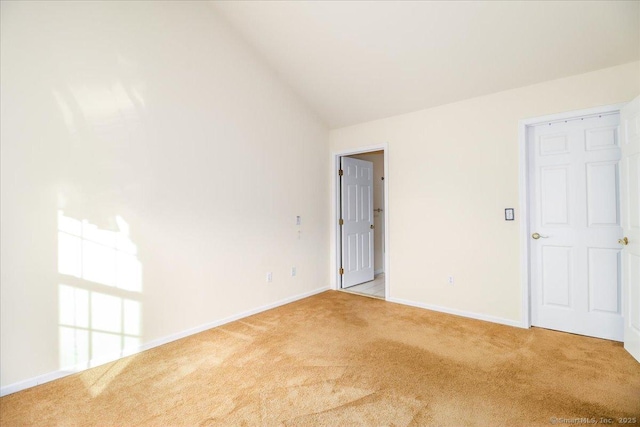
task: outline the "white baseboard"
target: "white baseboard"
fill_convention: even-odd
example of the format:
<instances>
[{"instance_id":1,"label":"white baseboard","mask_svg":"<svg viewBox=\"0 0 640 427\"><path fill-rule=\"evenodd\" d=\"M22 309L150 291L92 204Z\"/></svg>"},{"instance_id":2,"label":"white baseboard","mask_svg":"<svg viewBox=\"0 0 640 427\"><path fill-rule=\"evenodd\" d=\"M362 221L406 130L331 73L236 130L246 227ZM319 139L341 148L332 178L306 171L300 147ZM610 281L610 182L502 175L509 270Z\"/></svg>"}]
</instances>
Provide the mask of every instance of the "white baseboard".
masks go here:
<instances>
[{"instance_id":1,"label":"white baseboard","mask_svg":"<svg viewBox=\"0 0 640 427\"><path fill-rule=\"evenodd\" d=\"M521 321L512 320L489 315L476 313L428 304L421 303L397 298L391 298L386 301L421 308L444 313L456 315L468 318L496 323L520 328L524 328L524 327Z\"/></svg>"},{"instance_id":2,"label":"white baseboard","mask_svg":"<svg viewBox=\"0 0 640 427\"><path fill-rule=\"evenodd\" d=\"M0 397L61 378L87 369L93 367L101 365L123 357L133 355L194 334L229 323L264 311L269 310L331 289L328 287L323 287L308 292L290 297L218 320L205 324L161 338L154 340L133 349L127 349L120 354L109 358L101 358L100 360L84 363L65 369L55 371L5 386L0 388Z\"/></svg>"},{"instance_id":3,"label":"white baseboard","mask_svg":"<svg viewBox=\"0 0 640 427\"><path fill-rule=\"evenodd\" d=\"M374 275L378 275L379 274L384 273L384 269L377 269L379 270L374 270Z\"/></svg>"}]
</instances>

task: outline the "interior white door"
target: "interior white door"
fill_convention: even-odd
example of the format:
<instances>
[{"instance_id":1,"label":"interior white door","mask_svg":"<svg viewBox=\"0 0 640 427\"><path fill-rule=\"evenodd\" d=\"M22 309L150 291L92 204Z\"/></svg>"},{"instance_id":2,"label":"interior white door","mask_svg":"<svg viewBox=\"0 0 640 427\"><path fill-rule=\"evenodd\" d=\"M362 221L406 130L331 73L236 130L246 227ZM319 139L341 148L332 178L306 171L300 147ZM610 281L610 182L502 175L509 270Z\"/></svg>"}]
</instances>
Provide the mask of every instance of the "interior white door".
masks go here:
<instances>
[{"instance_id":1,"label":"interior white door","mask_svg":"<svg viewBox=\"0 0 640 427\"><path fill-rule=\"evenodd\" d=\"M373 280L374 273L373 192L373 163L347 157L341 157L341 168L342 172L340 184L341 192L341 216L342 276L341 287L345 288Z\"/></svg>"},{"instance_id":2,"label":"interior white door","mask_svg":"<svg viewBox=\"0 0 640 427\"><path fill-rule=\"evenodd\" d=\"M619 136L619 113L537 125L529 128L530 218L530 263L532 290L531 299L532 325L546 328L619 341L623 340L623 328L621 283L621 246L617 241L622 237L619 196L619 166L621 155Z\"/></svg>"},{"instance_id":3,"label":"interior white door","mask_svg":"<svg viewBox=\"0 0 640 427\"><path fill-rule=\"evenodd\" d=\"M620 242L623 248L622 253L622 262L623 270L622 274L624 331L624 347L636 360L640 361L640 97L627 104L621 111L622 154L621 167L621 211L622 225L624 237Z\"/></svg>"}]
</instances>

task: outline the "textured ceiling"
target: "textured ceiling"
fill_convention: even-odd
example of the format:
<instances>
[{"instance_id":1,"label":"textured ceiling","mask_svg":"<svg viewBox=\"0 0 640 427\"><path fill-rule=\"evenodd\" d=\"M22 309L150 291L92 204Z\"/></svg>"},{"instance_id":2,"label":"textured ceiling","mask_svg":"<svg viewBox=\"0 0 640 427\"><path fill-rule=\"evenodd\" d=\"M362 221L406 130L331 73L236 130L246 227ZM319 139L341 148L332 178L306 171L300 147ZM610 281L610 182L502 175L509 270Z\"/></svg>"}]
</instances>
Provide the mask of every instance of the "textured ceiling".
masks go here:
<instances>
[{"instance_id":1,"label":"textured ceiling","mask_svg":"<svg viewBox=\"0 0 640 427\"><path fill-rule=\"evenodd\" d=\"M210 3L241 35L322 118L329 127L334 128L431 107L486 94L626 63L640 59L640 1L496 2L387 2L383 1L325 2L216 2Z\"/></svg>"}]
</instances>

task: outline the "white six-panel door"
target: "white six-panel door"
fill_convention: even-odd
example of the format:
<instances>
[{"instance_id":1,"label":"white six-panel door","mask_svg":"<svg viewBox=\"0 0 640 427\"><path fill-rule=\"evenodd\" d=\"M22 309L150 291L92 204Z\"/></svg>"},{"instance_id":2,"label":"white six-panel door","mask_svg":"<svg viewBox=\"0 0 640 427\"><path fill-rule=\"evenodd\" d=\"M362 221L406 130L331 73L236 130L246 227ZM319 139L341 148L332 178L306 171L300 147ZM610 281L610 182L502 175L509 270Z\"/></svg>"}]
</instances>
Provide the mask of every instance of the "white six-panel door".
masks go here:
<instances>
[{"instance_id":1,"label":"white six-panel door","mask_svg":"<svg viewBox=\"0 0 640 427\"><path fill-rule=\"evenodd\" d=\"M624 340L625 349L640 362L640 98L636 98L621 110L622 155L621 168L621 193L622 197L621 214L624 237L622 241L623 288Z\"/></svg>"},{"instance_id":2,"label":"white six-panel door","mask_svg":"<svg viewBox=\"0 0 640 427\"><path fill-rule=\"evenodd\" d=\"M374 274L373 191L373 163L344 156L341 160L341 169L343 174L341 178L341 218L343 222L341 227L342 265L343 270L341 287L345 288L373 280Z\"/></svg>"},{"instance_id":3,"label":"white six-panel door","mask_svg":"<svg viewBox=\"0 0 640 427\"><path fill-rule=\"evenodd\" d=\"M533 126L528 129L530 187L530 235L531 303L532 325L579 334L621 341L623 336L621 273L621 245L617 242L622 236L619 196L619 165L621 157L618 114L605 115Z\"/></svg>"}]
</instances>

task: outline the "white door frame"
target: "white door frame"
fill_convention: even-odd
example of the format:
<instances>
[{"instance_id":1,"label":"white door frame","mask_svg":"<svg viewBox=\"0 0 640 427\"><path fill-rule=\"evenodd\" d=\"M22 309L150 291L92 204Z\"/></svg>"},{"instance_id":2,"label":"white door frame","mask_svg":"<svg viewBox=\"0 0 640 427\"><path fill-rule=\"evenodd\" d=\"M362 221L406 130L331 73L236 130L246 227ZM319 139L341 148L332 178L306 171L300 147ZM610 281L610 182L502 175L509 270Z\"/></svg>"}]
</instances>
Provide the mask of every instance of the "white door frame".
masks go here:
<instances>
[{"instance_id":1,"label":"white door frame","mask_svg":"<svg viewBox=\"0 0 640 427\"><path fill-rule=\"evenodd\" d=\"M388 186L389 178L388 143L381 144L334 152L332 154L333 161L332 180L333 194L332 201L333 205L332 214L332 226L335 244L334 247L335 255L331 257L332 281L332 287L335 291L340 289L340 279L339 268L341 261L341 240L340 227L338 223L340 216L340 181L338 178L338 172L340 168L340 158L346 156L361 154L377 151L383 151L384 169L383 175L384 177L383 185L384 199L384 241L385 246L384 257L385 291L385 300L389 300L390 296L390 282L389 259L390 250L389 239L389 219L388 210L389 200Z\"/></svg>"},{"instance_id":2,"label":"white door frame","mask_svg":"<svg viewBox=\"0 0 640 427\"><path fill-rule=\"evenodd\" d=\"M616 104L566 112L520 120L518 126L519 160L519 191L520 227L521 256L520 261L522 298L521 313L521 328L531 328L531 284L529 258L530 249L529 209L529 164L527 132L529 127L540 124L603 114L619 113L621 109L626 103Z\"/></svg>"}]
</instances>

